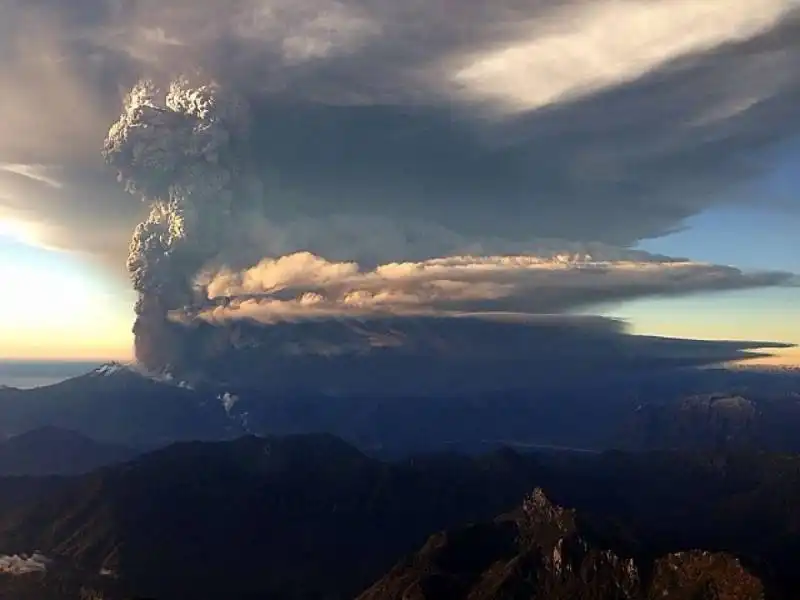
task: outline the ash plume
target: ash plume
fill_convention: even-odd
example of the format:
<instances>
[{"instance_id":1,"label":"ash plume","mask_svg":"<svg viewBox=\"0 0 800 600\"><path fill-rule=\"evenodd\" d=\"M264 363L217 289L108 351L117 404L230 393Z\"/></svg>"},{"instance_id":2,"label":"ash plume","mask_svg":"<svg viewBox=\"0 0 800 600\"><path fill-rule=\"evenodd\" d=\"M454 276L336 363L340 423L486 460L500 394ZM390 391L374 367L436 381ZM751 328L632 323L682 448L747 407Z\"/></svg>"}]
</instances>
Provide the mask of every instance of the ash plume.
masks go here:
<instances>
[{"instance_id":1,"label":"ash plume","mask_svg":"<svg viewBox=\"0 0 800 600\"><path fill-rule=\"evenodd\" d=\"M279 137L265 144L247 138L251 123L249 104L228 87L211 83L198 85L180 77L163 90L149 80L137 83L127 96L122 114L109 130L102 153L108 165L114 168L126 191L147 203L150 212L134 231L126 264L136 293L135 350L138 363L149 371L203 377L204 366L256 348L296 348L283 337L326 338L314 348L359 348L348 343L352 323L333 322L374 317L392 321L404 317L411 338L439 319L458 318L458 325L480 335L469 342L484 346L483 321L476 326L463 323L509 314L531 317L569 313L585 307L650 297L786 285L792 274L775 272L749 274L730 267L703 264L604 243L535 238L523 241L453 235L435 222L393 239L377 226L385 222L370 215L356 219L340 209L338 196L332 195L326 221L281 215L279 210L268 212L259 173L269 185L270 168L257 150L281 146ZM437 256L423 250L416 261L401 255L428 237L445 252ZM378 248L371 261L352 260L367 236L366 246ZM264 116L258 95L252 91L254 123ZM390 262L373 259L389 246ZM291 205L295 196L268 195ZM334 261L327 255L336 247L342 252ZM299 324L289 336L283 323ZM369 330L359 330L364 339L376 339ZM447 327L444 333L455 336L455 327ZM619 331L614 335L622 341L628 334ZM548 347L540 337L530 341ZM328 199L327 188L318 195Z\"/></svg>"},{"instance_id":2,"label":"ash plume","mask_svg":"<svg viewBox=\"0 0 800 600\"><path fill-rule=\"evenodd\" d=\"M241 157L247 131L248 111L245 102L214 84L194 86L185 78L178 78L163 92L151 80L138 83L127 96L122 114L108 132L103 151L106 162L115 169L126 190L150 205L149 215L133 232L127 265L134 288L139 294L134 328L137 359L147 368L162 369L180 350L181 337L166 318L168 311L192 304L195 295L192 285L192 277L206 262L214 258L225 245L236 204L246 195Z\"/></svg>"}]
</instances>

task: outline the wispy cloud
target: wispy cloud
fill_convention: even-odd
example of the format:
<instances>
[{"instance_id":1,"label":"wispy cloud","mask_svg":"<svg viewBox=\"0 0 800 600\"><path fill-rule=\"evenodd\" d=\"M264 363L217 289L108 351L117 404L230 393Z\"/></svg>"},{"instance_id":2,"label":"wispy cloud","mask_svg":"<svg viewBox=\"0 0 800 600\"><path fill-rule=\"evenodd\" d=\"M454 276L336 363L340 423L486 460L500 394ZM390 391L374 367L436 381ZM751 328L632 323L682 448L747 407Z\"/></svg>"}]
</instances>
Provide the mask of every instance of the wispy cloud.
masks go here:
<instances>
[{"instance_id":1,"label":"wispy cloud","mask_svg":"<svg viewBox=\"0 0 800 600\"><path fill-rule=\"evenodd\" d=\"M694 0L665 0L658 2L627 0L602 0L597 2L566 3L535 19L518 24L508 32L525 30L524 36L505 44L469 55L452 74L452 80L468 98L497 102L503 109L515 112L537 109L560 101L573 99L607 87L630 82L673 61L721 46L749 39L773 27L795 7L791 0L765 0L756 7L751 0L731 0L724 2L698 2Z\"/></svg>"},{"instance_id":2,"label":"wispy cloud","mask_svg":"<svg viewBox=\"0 0 800 600\"><path fill-rule=\"evenodd\" d=\"M44 165L32 164L0 164L0 171L28 179L34 182L42 184L55 189L61 189L63 186L62 182L56 177L53 171L57 172L59 168L53 169Z\"/></svg>"}]
</instances>

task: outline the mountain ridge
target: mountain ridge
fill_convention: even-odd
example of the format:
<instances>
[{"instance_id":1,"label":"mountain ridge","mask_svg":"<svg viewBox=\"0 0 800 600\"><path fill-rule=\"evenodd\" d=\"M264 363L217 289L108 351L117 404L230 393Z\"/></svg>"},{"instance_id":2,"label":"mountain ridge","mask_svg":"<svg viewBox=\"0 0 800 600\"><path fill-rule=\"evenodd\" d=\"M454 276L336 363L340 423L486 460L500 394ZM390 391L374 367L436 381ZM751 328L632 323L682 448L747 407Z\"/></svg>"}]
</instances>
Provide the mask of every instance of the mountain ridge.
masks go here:
<instances>
[{"instance_id":1,"label":"mountain ridge","mask_svg":"<svg viewBox=\"0 0 800 600\"><path fill-rule=\"evenodd\" d=\"M702 450L747 448L780 451L800 451L794 431L800 424L800 377L710 370L684 372L680 380L651 375L609 375L601 381L574 376L568 386L549 387L547 378L539 381L534 388L514 387L513 379L493 392L404 394L397 390L357 394L344 394L323 374L340 370L337 363L322 359L325 369L302 374L310 389L305 392L267 389L243 382L197 382L144 372L136 366L111 363L57 384L26 390L0 390L0 439L48 425L76 431L101 442L152 449L175 441L231 439L249 433L260 435L329 432L378 457L393 458L449 449L477 453L507 444L523 448L570 448L593 451L609 449L646 450L686 447ZM692 396L712 395L721 389L726 397L740 396L756 409L752 420L728 439L718 419L706 419L700 411L679 410ZM271 367L280 372L282 363Z\"/></svg>"},{"instance_id":2,"label":"mountain ridge","mask_svg":"<svg viewBox=\"0 0 800 600\"><path fill-rule=\"evenodd\" d=\"M68 573L81 572L111 600L133 596L214 598L233 597L298 599L351 598L368 589L404 555L411 556L433 532L473 527L494 529L493 517L511 514L531 490L545 489L546 500L532 496L533 515L546 514L541 523L529 518L526 527L542 548L576 532L595 550L604 569L617 569L606 551L622 560L634 559L638 570L666 555L697 550L731 555L762 579L771 600L789 598L800 583L793 562L800 545L800 459L767 454L609 453L597 455L569 453L529 456L508 449L477 457L454 454L425 455L394 462L377 460L332 435L320 434L261 438L249 435L232 441L179 443L75 478L0 478L0 555L29 554L37 550ZM503 525L508 531L485 547L490 556L507 539L518 540L517 525Z\"/></svg>"},{"instance_id":3,"label":"mountain ridge","mask_svg":"<svg viewBox=\"0 0 800 600\"><path fill-rule=\"evenodd\" d=\"M44 426L12 437L0 442L0 476L13 476L72 475L84 473L106 465L125 461L141 453L136 449L116 444L100 443L76 431L50 426Z\"/></svg>"}]
</instances>

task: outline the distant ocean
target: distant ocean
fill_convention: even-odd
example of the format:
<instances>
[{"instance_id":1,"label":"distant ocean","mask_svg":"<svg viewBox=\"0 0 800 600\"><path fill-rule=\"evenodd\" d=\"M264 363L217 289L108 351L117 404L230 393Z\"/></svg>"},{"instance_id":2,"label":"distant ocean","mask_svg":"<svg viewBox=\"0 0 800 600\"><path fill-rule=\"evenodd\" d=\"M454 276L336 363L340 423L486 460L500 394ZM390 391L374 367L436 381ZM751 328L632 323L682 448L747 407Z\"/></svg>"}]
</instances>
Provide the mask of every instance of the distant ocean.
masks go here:
<instances>
[{"instance_id":1,"label":"distant ocean","mask_svg":"<svg viewBox=\"0 0 800 600\"><path fill-rule=\"evenodd\" d=\"M25 389L53 384L78 375L86 373L97 367L101 363L95 362L35 361L20 361L0 360L0 386L6 386Z\"/></svg>"}]
</instances>

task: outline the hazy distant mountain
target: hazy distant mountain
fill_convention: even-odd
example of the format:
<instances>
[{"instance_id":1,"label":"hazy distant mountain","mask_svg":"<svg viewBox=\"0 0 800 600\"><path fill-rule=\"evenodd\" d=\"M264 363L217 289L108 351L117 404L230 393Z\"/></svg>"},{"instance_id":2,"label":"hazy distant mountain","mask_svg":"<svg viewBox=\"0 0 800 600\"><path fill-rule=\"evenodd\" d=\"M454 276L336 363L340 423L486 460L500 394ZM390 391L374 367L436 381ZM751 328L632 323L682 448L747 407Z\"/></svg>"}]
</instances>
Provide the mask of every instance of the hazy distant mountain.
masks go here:
<instances>
[{"instance_id":1,"label":"hazy distant mountain","mask_svg":"<svg viewBox=\"0 0 800 600\"><path fill-rule=\"evenodd\" d=\"M49 385L88 372L97 366L97 362L75 361L33 360L6 360L0 359L0 390L7 389L23 389L40 386Z\"/></svg>"},{"instance_id":2,"label":"hazy distant mountain","mask_svg":"<svg viewBox=\"0 0 800 600\"><path fill-rule=\"evenodd\" d=\"M15 436L35 428L52 427L71 430L104 442L137 447L155 447L182 440L223 440L247 433L278 435L323 432L337 435L375 455L397 457L421 452L451 449L477 451L508 444L596 447L617 427L618 421L632 409L631 400L612 392L579 386L562 394L548 389L504 389L498 392L425 394L416 396L385 394L341 395L325 389L328 383L324 377L310 376L307 380L318 388L304 393L273 390L233 383L229 385L200 383L195 386L173 379L152 377L125 365L107 364L89 373L51 386L27 390L0 390L0 437Z\"/></svg>"},{"instance_id":3,"label":"hazy distant mountain","mask_svg":"<svg viewBox=\"0 0 800 600\"><path fill-rule=\"evenodd\" d=\"M79 432L96 440L132 446L153 446L167 444L177 440L202 439L216 439L240 433L228 417L221 403L212 395L203 395L176 382L158 380L144 375L133 368L111 362L88 373L53 385L26 390L0 390L0 436L9 437L42 427L53 427Z\"/></svg>"},{"instance_id":4,"label":"hazy distant mountain","mask_svg":"<svg viewBox=\"0 0 800 600\"><path fill-rule=\"evenodd\" d=\"M670 424L686 420L674 418L674 409L687 398L720 390L731 390L725 397L741 396L771 408L756 420L760 428L751 447L780 450L796 448L794 432L800 424L792 394L800 391L800 374L688 369L673 372L635 371L584 377L570 368L570 377L547 375L518 388L510 376L504 388L464 391L455 384L452 389L405 395L392 386L375 386L374 381L383 382L378 362L369 377L357 369L349 373L344 363L320 355L276 358L257 349L247 359L263 365L262 373L304 382L301 390L236 377L235 364L225 371L231 380L213 378L192 382L164 376L155 377L130 366L110 364L52 386L28 390L0 390L0 438L47 426L75 431L99 441L134 447L159 447L174 441L230 439L246 433L279 435L325 432L334 434L379 457L400 457L415 453L448 450L479 452L506 445L522 448L550 447L598 450L616 447L639 449L670 447L697 447L690 441L714 439L703 426L690 435ZM355 376L375 393L344 393L334 384ZM430 364L423 349L406 349L413 359ZM384 355L379 347L375 360L395 364L398 355ZM458 370L449 372L446 364L441 364L439 377L458 377ZM496 365L489 361L472 367L489 373Z\"/></svg>"},{"instance_id":5,"label":"hazy distant mountain","mask_svg":"<svg viewBox=\"0 0 800 600\"><path fill-rule=\"evenodd\" d=\"M124 461L134 457L138 452L134 449L119 445L97 442L77 432L47 426L11 438L0 443L0 476L17 475L62 475L81 474L102 466Z\"/></svg>"},{"instance_id":6,"label":"hazy distant mountain","mask_svg":"<svg viewBox=\"0 0 800 600\"><path fill-rule=\"evenodd\" d=\"M650 402L639 405L624 422L617 441L618 447L636 450L680 449L699 450L749 449L782 452L800 452L800 438L797 434L800 423L800 392L773 396L758 394L713 394L693 395L671 401Z\"/></svg>"}]
</instances>

